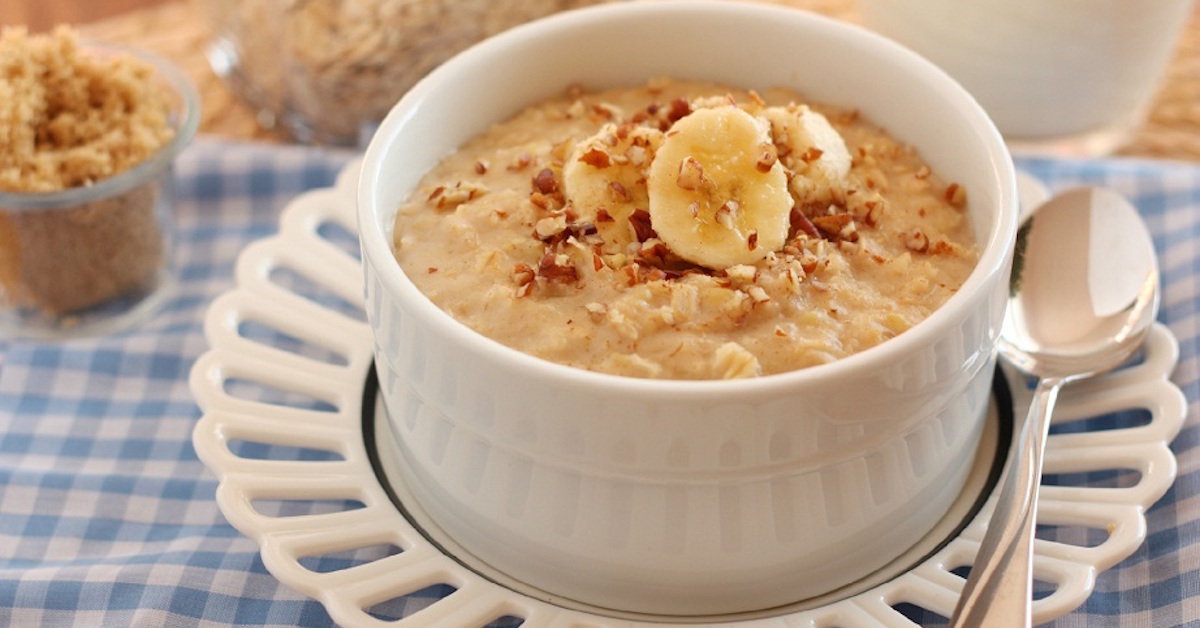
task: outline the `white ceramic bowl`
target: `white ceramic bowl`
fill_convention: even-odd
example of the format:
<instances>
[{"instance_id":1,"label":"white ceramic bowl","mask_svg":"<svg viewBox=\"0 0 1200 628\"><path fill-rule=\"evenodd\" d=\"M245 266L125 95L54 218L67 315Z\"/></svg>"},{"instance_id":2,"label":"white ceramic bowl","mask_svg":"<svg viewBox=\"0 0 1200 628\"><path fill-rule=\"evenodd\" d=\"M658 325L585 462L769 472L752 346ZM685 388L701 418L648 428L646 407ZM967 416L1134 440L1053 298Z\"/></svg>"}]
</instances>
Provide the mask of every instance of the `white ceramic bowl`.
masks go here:
<instances>
[{"instance_id":1,"label":"white ceramic bowl","mask_svg":"<svg viewBox=\"0 0 1200 628\"><path fill-rule=\"evenodd\" d=\"M861 29L795 10L739 3L618 3L557 16L504 33L455 57L410 91L385 120L367 149L358 197L369 320L388 418L400 447L395 455L417 500L443 530L477 558L552 597L635 614L713 615L776 607L830 591L878 569L924 536L957 497L975 450L990 393L997 335L1003 314L1017 218L1014 169L1000 136L977 104L945 74L909 51ZM490 125L577 82L592 87L641 84L651 77L670 75L761 88L789 85L817 102L852 107L917 149L937 172L969 189L969 212L982 254L977 268L955 296L923 323L879 346L831 364L747 381L650 381L603 375L554 364L511 350L466 328L430 303L400 270L390 246L395 209L435 162Z\"/></svg>"}]
</instances>

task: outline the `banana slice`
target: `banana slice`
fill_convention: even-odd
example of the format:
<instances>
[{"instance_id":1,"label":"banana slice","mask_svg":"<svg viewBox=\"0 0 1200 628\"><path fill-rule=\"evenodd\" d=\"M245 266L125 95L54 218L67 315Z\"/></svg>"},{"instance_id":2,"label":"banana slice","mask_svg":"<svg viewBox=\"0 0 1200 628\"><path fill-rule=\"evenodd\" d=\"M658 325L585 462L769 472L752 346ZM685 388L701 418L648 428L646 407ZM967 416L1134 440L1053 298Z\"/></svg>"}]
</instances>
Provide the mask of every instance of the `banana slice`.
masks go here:
<instances>
[{"instance_id":1,"label":"banana slice","mask_svg":"<svg viewBox=\"0 0 1200 628\"><path fill-rule=\"evenodd\" d=\"M769 107L762 114L771 123L773 138L778 144L787 148L795 158L796 170L807 176L819 184L832 184L844 180L850 171L852 159L843 139L825 116L801 104L792 104L785 107Z\"/></svg>"},{"instance_id":2,"label":"banana slice","mask_svg":"<svg viewBox=\"0 0 1200 628\"><path fill-rule=\"evenodd\" d=\"M676 122L668 132L651 165L647 184L651 224L661 240L678 256L711 269L723 269L740 264L752 264L782 247L788 236L790 211L794 202L787 188L787 175L779 162L766 125L734 105L697 110Z\"/></svg>"},{"instance_id":3,"label":"banana slice","mask_svg":"<svg viewBox=\"0 0 1200 628\"><path fill-rule=\"evenodd\" d=\"M611 123L605 125L595 134L577 144L563 166L563 181L565 197L575 209L580 221L594 223L604 241L602 252L610 254L622 251L635 238L628 219L635 209L647 207L648 201L645 182L654 154L663 140L663 132L647 127L620 127Z\"/></svg>"}]
</instances>

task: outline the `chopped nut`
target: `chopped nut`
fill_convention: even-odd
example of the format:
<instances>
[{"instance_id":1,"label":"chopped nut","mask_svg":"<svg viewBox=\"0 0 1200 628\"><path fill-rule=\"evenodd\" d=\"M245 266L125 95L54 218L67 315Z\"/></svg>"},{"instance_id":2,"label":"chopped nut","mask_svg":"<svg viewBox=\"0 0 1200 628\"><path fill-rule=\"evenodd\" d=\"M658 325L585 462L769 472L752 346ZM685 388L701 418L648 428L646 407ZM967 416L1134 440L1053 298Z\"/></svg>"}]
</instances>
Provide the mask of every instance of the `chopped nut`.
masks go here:
<instances>
[{"instance_id":1,"label":"chopped nut","mask_svg":"<svg viewBox=\"0 0 1200 628\"><path fill-rule=\"evenodd\" d=\"M798 206L794 206L790 213L790 220L791 228L794 233L803 233L813 238L820 238L821 236L817 228Z\"/></svg>"},{"instance_id":2,"label":"chopped nut","mask_svg":"<svg viewBox=\"0 0 1200 628\"><path fill-rule=\"evenodd\" d=\"M451 210L464 203L484 195L488 190L487 186L477 183L460 181L453 186L439 186L426 198L435 208L443 210Z\"/></svg>"},{"instance_id":3,"label":"chopped nut","mask_svg":"<svg viewBox=\"0 0 1200 628\"><path fill-rule=\"evenodd\" d=\"M876 227L879 225L883 215L885 206L883 200L874 200L865 202L863 207L865 211L862 217L863 222L870 227Z\"/></svg>"},{"instance_id":4,"label":"chopped nut","mask_svg":"<svg viewBox=\"0 0 1200 628\"><path fill-rule=\"evenodd\" d=\"M748 249L752 251L757 248L758 238L758 234L757 230L751 230L747 236L747 241Z\"/></svg>"},{"instance_id":5,"label":"chopped nut","mask_svg":"<svg viewBox=\"0 0 1200 628\"><path fill-rule=\"evenodd\" d=\"M930 245L930 241L927 235L919 229L914 229L901 235L906 248L914 252L922 253L928 251Z\"/></svg>"},{"instance_id":6,"label":"chopped nut","mask_svg":"<svg viewBox=\"0 0 1200 628\"><path fill-rule=\"evenodd\" d=\"M955 207L960 208L964 207L967 201L967 193L965 188L957 183L952 183L947 188L944 195L945 200Z\"/></svg>"},{"instance_id":7,"label":"chopped nut","mask_svg":"<svg viewBox=\"0 0 1200 628\"><path fill-rule=\"evenodd\" d=\"M598 208L596 211L596 219L597 223L606 223L613 222L614 219L608 211L604 208Z\"/></svg>"},{"instance_id":8,"label":"chopped nut","mask_svg":"<svg viewBox=\"0 0 1200 628\"><path fill-rule=\"evenodd\" d=\"M680 163L679 172L676 183L681 188L690 191L698 190L702 185L704 176L703 169L700 163L692 157L688 156Z\"/></svg>"},{"instance_id":9,"label":"chopped nut","mask_svg":"<svg viewBox=\"0 0 1200 628\"><path fill-rule=\"evenodd\" d=\"M598 103L592 106L592 114L596 117L605 120L612 120L621 118L625 115L620 108L610 103Z\"/></svg>"},{"instance_id":10,"label":"chopped nut","mask_svg":"<svg viewBox=\"0 0 1200 628\"><path fill-rule=\"evenodd\" d=\"M538 266L537 275L551 282L560 283L575 283L578 279L578 270L571 264L569 256L550 251L544 255Z\"/></svg>"},{"instance_id":11,"label":"chopped nut","mask_svg":"<svg viewBox=\"0 0 1200 628\"><path fill-rule=\"evenodd\" d=\"M532 163L533 159L532 155L526 151L521 151L508 166L508 170L517 171L522 170L527 167Z\"/></svg>"},{"instance_id":12,"label":"chopped nut","mask_svg":"<svg viewBox=\"0 0 1200 628\"><path fill-rule=\"evenodd\" d=\"M852 192L842 185L830 184L828 187L828 193L833 204L839 207L846 207L848 203L847 198Z\"/></svg>"},{"instance_id":13,"label":"chopped nut","mask_svg":"<svg viewBox=\"0 0 1200 628\"><path fill-rule=\"evenodd\" d=\"M735 285L746 284L750 284L754 282L757 274L757 270L755 266L746 264L739 264L730 267L725 270L726 275Z\"/></svg>"},{"instance_id":14,"label":"chopped nut","mask_svg":"<svg viewBox=\"0 0 1200 628\"><path fill-rule=\"evenodd\" d=\"M843 243L853 243L859 241L859 236L855 222L851 220L838 232L838 239Z\"/></svg>"},{"instance_id":15,"label":"chopped nut","mask_svg":"<svg viewBox=\"0 0 1200 628\"><path fill-rule=\"evenodd\" d=\"M530 202L535 206L543 210L552 210L555 206L554 199L547 195L537 191L533 191L530 196Z\"/></svg>"},{"instance_id":16,"label":"chopped nut","mask_svg":"<svg viewBox=\"0 0 1200 628\"><path fill-rule=\"evenodd\" d=\"M482 175L487 173L489 169L490 165L487 161L482 159L475 162L474 169L476 173Z\"/></svg>"},{"instance_id":17,"label":"chopped nut","mask_svg":"<svg viewBox=\"0 0 1200 628\"><path fill-rule=\"evenodd\" d=\"M822 156L824 151L814 146L811 146L804 151L799 157L804 163L811 163L817 161Z\"/></svg>"},{"instance_id":18,"label":"chopped nut","mask_svg":"<svg viewBox=\"0 0 1200 628\"><path fill-rule=\"evenodd\" d=\"M657 234L653 229L648 211L641 209L636 209L631 214L628 219L634 230L636 238L638 242L644 242L652 238L657 238Z\"/></svg>"},{"instance_id":19,"label":"chopped nut","mask_svg":"<svg viewBox=\"0 0 1200 628\"><path fill-rule=\"evenodd\" d=\"M535 271L529 266L523 263L519 263L515 265L510 277L514 284L518 286L524 286L533 281L536 275Z\"/></svg>"},{"instance_id":20,"label":"chopped nut","mask_svg":"<svg viewBox=\"0 0 1200 628\"><path fill-rule=\"evenodd\" d=\"M714 215L716 222L729 229L734 229L735 225L734 222L740 205L735 201L730 200L717 209Z\"/></svg>"},{"instance_id":21,"label":"chopped nut","mask_svg":"<svg viewBox=\"0 0 1200 628\"><path fill-rule=\"evenodd\" d=\"M629 147L625 153L628 158L630 163L635 166L640 166L646 163L648 155L645 147L637 144L636 144Z\"/></svg>"},{"instance_id":22,"label":"chopped nut","mask_svg":"<svg viewBox=\"0 0 1200 628\"><path fill-rule=\"evenodd\" d=\"M610 194L615 200L623 202L628 202L631 197L624 185L617 181L611 181L608 186L608 190Z\"/></svg>"},{"instance_id":23,"label":"chopped nut","mask_svg":"<svg viewBox=\"0 0 1200 628\"><path fill-rule=\"evenodd\" d=\"M579 161L596 168L601 169L609 167L612 162L610 155L606 152L593 147L580 156Z\"/></svg>"},{"instance_id":24,"label":"chopped nut","mask_svg":"<svg viewBox=\"0 0 1200 628\"><path fill-rule=\"evenodd\" d=\"M812 218L812 222L821 233L821 234L830 239L835 239L839 237L843 230L852 223L852 217L847 214L831 214L833 215L817 216Z\"/></svg>"},{"instance_id":25,"label":"chopped nut","mask_svg":"<svg viewBox=\"0 0 1200 628\"><path fill-rule=\"evenodd\" d=\"M789 157L792 152L791 144L788 133L781 128L777 128L773 127L772 132L773 142L776 146L778 157L782 159Z\"/></svg>"},{"instance_id":26,"label":"chopped nut","mask_svg":"<svg viewBox=\"0 0 1200 628\"><path fill-rule=\"evenodd\" d=\"M564 232L567 228L566 216L562 214L558 214L552 216L540 219L535 225L535 232L538 238L544 240L550 239Z\"/></svg>"},{"instance_id":27,"label":"chopped nut","mask_svg":"<svg viewBox=\"0 0 1200 628\"><path fill-rule=\"evenodd\" d=\"M933 255L956 255L961 253L961 249L955 245L944 240L939 240L935 242L931 242L928 252Z\"/></svg>"},{"instance_id":28,"label":"chopped nut","mask_svg":"<svg viewBox=\"0 0 1200 628\"><path fill-rule=\"evenodd\" d=\"M747 287L746 292L755 303L762 303L770 300L770 296L761 286L755 285Z\"/></svg>"},{"instance_id":29,"label":"chopped nut","mask_svg":"<svg viewBox=\"0 0 1200 628\"><path fill-rule=\"evenodd\" d=\"M573 236L577 238L582 238L588 236L594 235L598 233L598 229L594 223L588 222L568 222L565 229ZM565 214L563 218L568 218Z\"/></svg>"},{"instance_id":30,"label":"chopped nut","mask_svg":"<svg viewBox=\"0 0 1200 628\"><path fill-rule=\"evenodd\" d=\"M621 274L624 275L626 285L633 286L639 282L639 265L635 262L627 264L620 267Z\"/></svg>"},{"instance_id":31,"label":"chopped nut","mask_svg":"<svg viewBox=\"0 0 1200 628\"><path fill-rule=\"evenodd\" d=\"M820 262L818 257L811 252L807 251L801 257L800 262L802 270L807 274L812 274L817 268Z\"/></svg>"},{"instance_id":32,"label":"chopped nut","mask_svg":"<svg viewBox=\"0 0 1200 628\"><path fill-rule=\"evenodd\" d=\"M538 192L549 195L556 193L559 189L559 185L556 174L550 168L545 168L538 172L533 179L533 187Z\"/></svg>"},{"instance_id":33,"label":"chopped nut","mask_svg":"<svg viewBox=\"0 0 1200 628\"><path fill-rule=\"evenodd\" d=\"M778 153L775 144L768 142L763 142L760 146L760 155L756 163L756 167L759 172L765 173L770 172L778 160Z\"/></svg>"},{"instance_id":34,"label":"chopped nut","mask_svg":"<svg viewBox=\"0 0 1200 628\"><path fill-rule=\"evenodd\" d=\"M798 292L801 284L805 278L806 274L801 263L794 260L788 264L786 271L786 278L788 286L793 292Z\"/></svg>"},{"instance_id":35,"label":"chopped nut","mask_svg":"<svg viewBox=\"0 0 1200 628\"><path fill-rule=\"evenodd\" d=\"M676 98L670 103L667 115L667 120L672 123L686 116L691 113L691 107L687 100L680 98Z\"/></svg>"}]
</instances>

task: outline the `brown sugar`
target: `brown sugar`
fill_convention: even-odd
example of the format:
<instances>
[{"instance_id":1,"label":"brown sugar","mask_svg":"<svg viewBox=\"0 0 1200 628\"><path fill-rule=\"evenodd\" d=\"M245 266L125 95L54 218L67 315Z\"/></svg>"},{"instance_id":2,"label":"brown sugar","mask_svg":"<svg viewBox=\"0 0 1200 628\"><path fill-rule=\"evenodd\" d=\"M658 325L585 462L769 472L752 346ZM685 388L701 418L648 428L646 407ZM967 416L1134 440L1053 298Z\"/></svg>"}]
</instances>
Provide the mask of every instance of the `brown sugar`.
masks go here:
<instances>
[{"instance_id":1,"label":"brown sugar","mask_svg":"<svg viewBox=\"0 0 1200 628\"><path fill-rule=\"evenodd\" d=\"M23 202L51 193L92 186L144 162L171 141L175 134L170 121L169 93L159 85L153 65L126 54L95 55L83 49L71 30L62 27L47 35L30 35L22 28L5 28L0 34L0 195L0 210L0 305L33 308L55 315L93 307L117 296L133 296L152 289L164 256L163 235L155 213L162 192L157 177L106 197L98 195L47 209Z\"/></svg>"},{"instance_id":2,"label":"brown sugar","mask_svg":"<svg viewBox=\"0 0 1200 628\"><path fill-rule=\"evenodd\" d=\"M16 265L20 270L17 294L20 300L33 303L45 311L56 313L75 312L119 296L134 297L153 289L164 250L162 236L154 213L159 192L157 185L141 185L119 195L63 209L9 213L16 251L23 252ZM0 278L4 275L4 263L0 261Z\"/></svg>"}]
</instances>

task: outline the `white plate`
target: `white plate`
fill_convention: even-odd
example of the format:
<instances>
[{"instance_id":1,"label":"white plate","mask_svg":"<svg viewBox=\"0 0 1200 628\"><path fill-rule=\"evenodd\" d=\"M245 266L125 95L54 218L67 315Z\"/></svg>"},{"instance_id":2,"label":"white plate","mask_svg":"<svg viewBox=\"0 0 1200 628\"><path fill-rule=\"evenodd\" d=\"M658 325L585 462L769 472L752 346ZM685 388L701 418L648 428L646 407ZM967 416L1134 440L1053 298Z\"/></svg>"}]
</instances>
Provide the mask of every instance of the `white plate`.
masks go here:
<instances>
[{"instance_id":1,"label":"white plate","mask_svg":"<svg viewBox=\"0 0 1200 628\"><path fill-rule=\"evenodd\" d=\"M416 510L406 517L391 499L390 488L405 505L403 483L384 466L384 482L376 475L367 441L387 438L386 430L364 431L364 413L376 404L365 384L372 365L372 339L362 311L362 267L353 252L355 162L342 171L336 186L298 196L282 213L280 234L249 245L236 266L236 288L213 301L204 327L211 347L195 364L189 384L204 413L193 434L198 457L219 477L218 505L233 526L259 543L265 565L280 581L321 602L336 622L346 627L382 625L368 610L401 608L402 620L386 625L479 627L504 617L521 619L523 628L580 626L607 628L664 625L672 618L618 617L555 600L492 573L466 556L453 557L454 545ZM1056 539L1035 542L1035 577L1048 593L1033 603L1034 623L1048 622L1077 608L1091 593L1096 575L1128 557L1146 539L1144 512L1168 490L1176 475L1176 461L1168 445L1182 426L1186 409L1183 394L1168 379L1178 357L1177 343L1161 324L1150 333L1142 362L1101 379L1069 386L1060 398L1054 417L1060 431L1047 440L1046 473L1052 477L1115 470L1101 486L1043 486L1038 523L1057 527ZM972 564L993 505L991 496L977 509L976 497L989 488L990 461L984 458L955 513L897 568L829 596L756 615L714 618L708 623L749 627L818 626L908 628L916 625L896 608L923 608L948 617L964 584L960 568ZM993 409L989 439L993 451L1005 451L1005 412ZM1022 417L1030 392L1011 372L1012 405ZM1125 418L1112 423L1086 420L1118 412Z\"/></svg>"}]
</instances>

